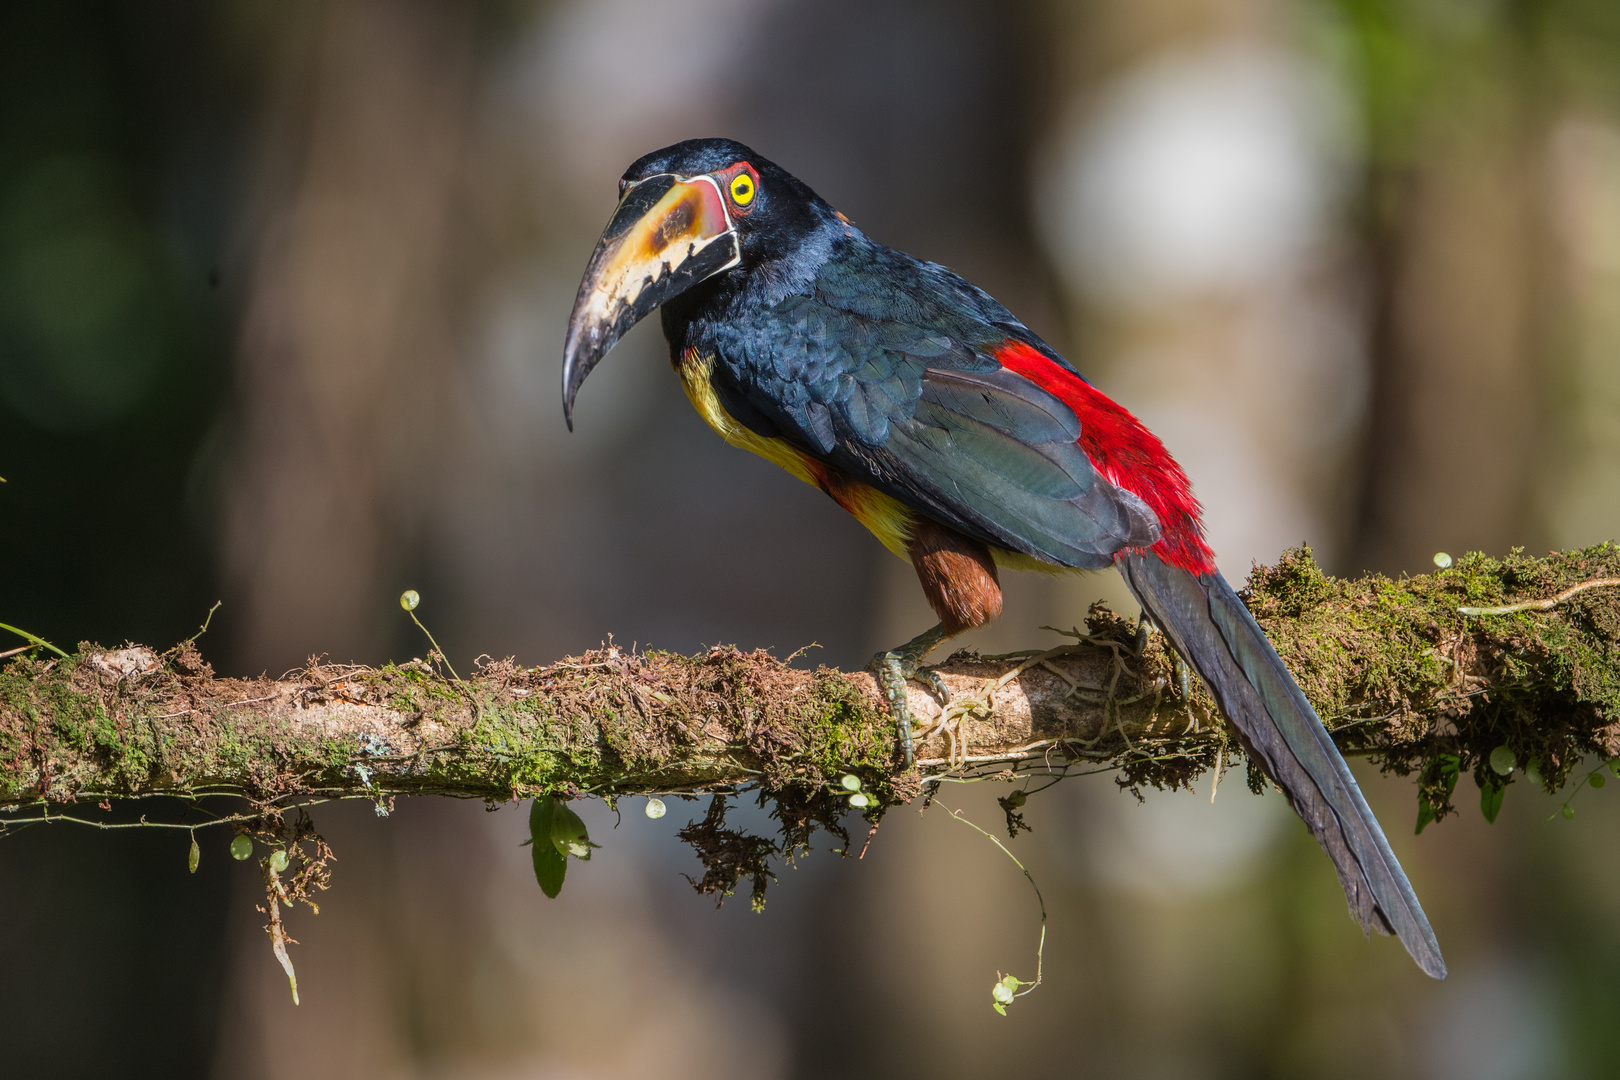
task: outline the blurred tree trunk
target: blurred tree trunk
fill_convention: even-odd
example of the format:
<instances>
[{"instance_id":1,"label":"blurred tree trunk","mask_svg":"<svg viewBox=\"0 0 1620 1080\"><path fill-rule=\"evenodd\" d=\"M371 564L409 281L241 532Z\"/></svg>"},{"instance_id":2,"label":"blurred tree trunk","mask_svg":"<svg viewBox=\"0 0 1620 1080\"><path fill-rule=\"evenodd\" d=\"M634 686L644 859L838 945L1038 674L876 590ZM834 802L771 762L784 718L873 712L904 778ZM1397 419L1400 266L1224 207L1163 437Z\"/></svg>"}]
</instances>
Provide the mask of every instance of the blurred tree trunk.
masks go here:
<instances>
[{"instance_id":1,"label":"blurred tree trunk","mask_svg":"<svg viewBox=\"0 0 1620 1080\"><path fill-rule=\"evenodd\" d=\"M476 6L443 0L333 0L299 9L277 44L245 232L257 239L248 256L248 291L239 348L240 436L224 520L226 574L241 630L233 645L237 668L285 668L305 659L306 642L319 639L345 656L380 656L388 636L377 595L408 555L432 486L434 432L451 422L456 328L456 194L471 107Z\"/></svg>"},{"instance_id":2,"label":"blurred tree trunk","mask_svg":"<svg viewBox=\"0 0 1620 1080\"><path fill-rule=\"evenodd\" d=\"M1435 547L1571 546L1610 536L1620 524L1620 468L1614 465L1620 385L1615 376L1617 290L1620 154L1615 7L1599 0L1546 0L1479 10L1467 19L1443 18L1420 5L1346 0L1339 7L1367 130L1367 176L1361 220L1369 260L1375 385L1358 541L1359 565L1388 571L1421 568Z\"/></svg>"},{"instance_id":3,"label":"blurred tree trunk","mask_svg":"<svg viewBox=\"0 0 1620 1080\"><path fill-rule=\"evenodd\" d=\"M1538 547L1552 540L1545 490L1562 465L1551 453L1562 425L1557 310L1560 276L1552 233L1546 152L1560 104L1553 74L1561 60L1550 53L1539 22L1556 4L1534 4L1502 9L1465 25L1423 18L1395 4L1345 4L1369 142L1362 219L1369 264L1374 383L1355 564L1387 572L1419 570L1436 549Z\"/></svg>"}]
</instances>

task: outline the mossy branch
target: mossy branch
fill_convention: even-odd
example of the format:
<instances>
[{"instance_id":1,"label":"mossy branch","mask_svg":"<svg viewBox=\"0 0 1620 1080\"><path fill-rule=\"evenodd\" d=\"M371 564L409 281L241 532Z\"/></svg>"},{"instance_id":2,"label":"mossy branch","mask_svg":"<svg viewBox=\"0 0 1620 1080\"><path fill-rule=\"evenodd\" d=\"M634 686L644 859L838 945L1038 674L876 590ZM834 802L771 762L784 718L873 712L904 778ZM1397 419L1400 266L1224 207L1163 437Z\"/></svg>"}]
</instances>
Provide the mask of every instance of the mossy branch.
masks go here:
<instances>
[{"instance_id":1,"label":"mossy branch","mask_svg":"<svg viewBox=\"0 0 1620 1080\"><path fill-rule=\"evenodd\" d=\"M1235 751L1196 679L1184 697L1174 661L1154 634L1141 646L1134 623L1096 608L1086 629L1051 651L998 658L954 656L941 671L956 700L908 773L900 768L894 727L868 674L793 668L770 655L718 648L694 657L604 647L539 669L492 662L465 681L444 677L426 661L381 667L316 663L281 680L217 678L189 642L161 654L138 645L110 651L86 644L65 659L30 651L0 667L0 807L0 827L45 807L89 799L236 794L267 810L313 799L443 795L502 801L546 792L607 797L759 788L788 822L826 821L844 774L856 773L875 797L871 815L942 774L1114 769L1124 785L1184 786ZM1325 577L1303 549L1252 575L1245 598L1344 749L1401 774L1419 773L1424 795L1442 815L1451 808L1439 764L1450 761L1491 784L1490 752L1505 745L1553 790L1585 754L1620 755L1620 588L1574 586L1620 575L1620 548L1603 546L1540 558L1467 556L1440 573L1403 579ZM917 713L939 718L938 704L917 687L910 698ZM1511 608L1502 614L1463 615L1463 607Z\"/></svg>"}]
</instances>

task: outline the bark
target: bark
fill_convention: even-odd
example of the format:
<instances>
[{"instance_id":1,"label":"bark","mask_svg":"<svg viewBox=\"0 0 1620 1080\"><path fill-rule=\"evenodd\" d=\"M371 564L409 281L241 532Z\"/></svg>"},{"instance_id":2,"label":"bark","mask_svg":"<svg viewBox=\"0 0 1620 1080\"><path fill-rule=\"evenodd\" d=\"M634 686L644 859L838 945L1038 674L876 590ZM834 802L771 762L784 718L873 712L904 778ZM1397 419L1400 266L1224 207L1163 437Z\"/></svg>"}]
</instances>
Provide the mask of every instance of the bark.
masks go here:
<instances>
[{"instance_id":1,"label":"bark","mask_svg":"<svg viewBox=\"0 0 1620 1080\"><path fill-rule=\"evenodd\" d=\"M1117 768L1122 785L1186 786L1207 768L1236 761L1235 749L1196 678L1187 681L1157 634L1140 635L1134 622L1096 608L1086 626L1049 651L998 658L956 655L939 669L954 701L946 712L919 686L910 691L912 709L936 728L919 746L917 769L902 768L894 725L867 673L800 669L767 654L720 648L696 657L604 647L538 669L497 661L458 681L427 660L380 667L315 663L284 679L216 678L191 641L167 650L84 646L67 658L19 654L0 668L0 803L12 825L74 801L156 796L244 796L260 815L316 798L442 795L507 800L544 793L606 797L757 788L795 822L826 824L847 806L846 774L860 777L874 816L942 774ZM1304 549L1254 573L1244 596L1343 748L1402 774L1419 773L1420 796L1443 816L1459 770L1487 787L1525 778L1525 765L1554 790L1585 755L1620 755L1620 548L1604 546L1540 558L1466 556L1444 572L1413 578L1328 579ZM1502 746L1521 768L1503 776L1504 755Z\"/></svg>"}]
</instances>

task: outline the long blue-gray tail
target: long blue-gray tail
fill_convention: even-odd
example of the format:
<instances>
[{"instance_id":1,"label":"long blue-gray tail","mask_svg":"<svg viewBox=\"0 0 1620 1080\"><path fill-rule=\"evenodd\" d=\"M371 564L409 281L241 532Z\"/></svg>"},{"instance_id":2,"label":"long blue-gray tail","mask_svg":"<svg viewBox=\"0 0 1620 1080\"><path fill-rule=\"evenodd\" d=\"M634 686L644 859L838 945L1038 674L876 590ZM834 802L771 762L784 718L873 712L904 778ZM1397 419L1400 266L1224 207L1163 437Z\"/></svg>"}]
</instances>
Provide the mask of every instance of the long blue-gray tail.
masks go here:
<instances>
[{"instance_id":1,"label":"long blue-gray tail","mask_svg":"<svg viewBox=\"0 0 1620 1080\"><path fill-rule=\"evenodd\" d=\"M1435 936L1408 881L1352 775L1316 713L1241 600L1218 572L1195 575L1147 553L1121 556L1117 562L1132 592L1174 647L1204 681L1249 754L1279 786L1334 863L1352 912L1364 927L1396 934L1422 970L1437 980L1447 972Z\"/></svg>"}]
</instances>

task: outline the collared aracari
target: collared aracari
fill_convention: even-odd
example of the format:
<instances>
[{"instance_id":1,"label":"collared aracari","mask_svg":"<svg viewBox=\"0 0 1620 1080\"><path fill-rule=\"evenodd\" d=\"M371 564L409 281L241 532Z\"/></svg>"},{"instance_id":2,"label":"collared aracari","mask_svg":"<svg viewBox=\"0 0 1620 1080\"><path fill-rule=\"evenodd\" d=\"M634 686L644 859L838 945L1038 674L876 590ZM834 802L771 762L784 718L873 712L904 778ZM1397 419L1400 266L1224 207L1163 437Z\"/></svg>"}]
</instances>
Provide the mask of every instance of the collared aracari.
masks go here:
<instances>
[{"instance_id":1,"label":"collared aracari","mask_svg":"<svg viewBox=\"0 0 1620 1080\"><path fill-rule=\"evenodd\" d=\"M1216 567L1187 477L1157 438L989 295L947 269L876 243L795 177L738 142L702 138L644 155L620 179L620 201L588 265L568 327L562 382L564 410L570 429L575 398L589 372L632 325L658 307L674 365L695 408L728 442L759 454L831 496L894 553L912 562L940 625L873 661L910 754L904 687L910 677L940 685L921 661L939 642L1000 615L999 568L1084 571L1116 566L1147 614L1208 687L1250 757L1276 782L1333 861L1353 914L1365 929L1396 934L1425 973L1443 979L1445 963L1418 901L1341 754L1265 635Z\"/></svg>"}]
</instances>

